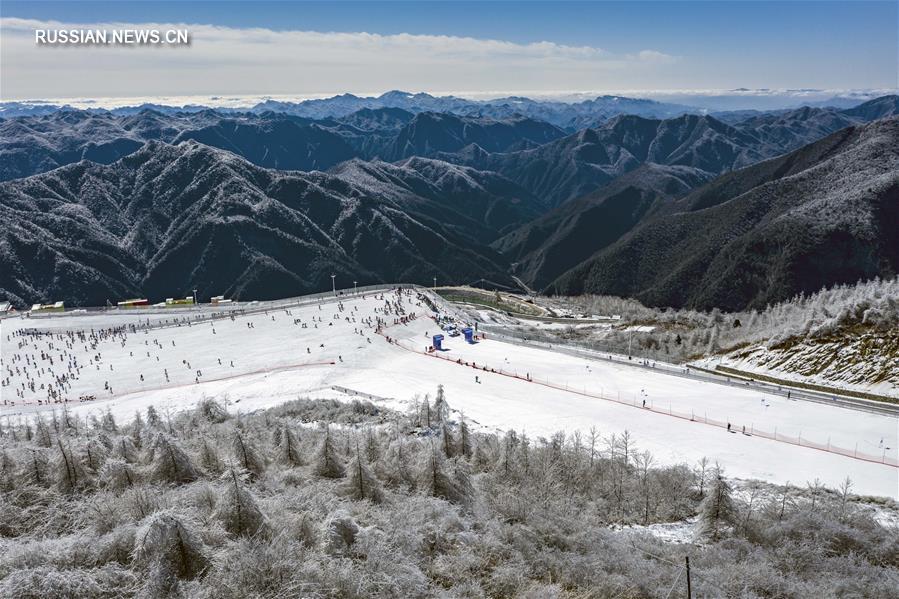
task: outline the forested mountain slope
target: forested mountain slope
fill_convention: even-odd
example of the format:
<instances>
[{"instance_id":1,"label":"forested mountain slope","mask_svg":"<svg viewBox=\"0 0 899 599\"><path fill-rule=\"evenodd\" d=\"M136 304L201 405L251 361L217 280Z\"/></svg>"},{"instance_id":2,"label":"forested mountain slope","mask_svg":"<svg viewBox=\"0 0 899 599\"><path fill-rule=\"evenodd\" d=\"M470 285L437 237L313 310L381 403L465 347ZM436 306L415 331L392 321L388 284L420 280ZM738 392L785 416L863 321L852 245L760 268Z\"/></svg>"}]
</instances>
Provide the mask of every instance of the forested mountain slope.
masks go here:
<instances>
[{"instance_id":1,"label":"forested mountain slope","mask_svg":"<svg viewBox=\"0 0 899 599\"><path fill-rule=\"evenodd\" d=\"M504 201L489 190L515 186L491 173L468 177L464 169L450 165L371 166L379 172L369 180L356 175L351 167L335 174L275 171L259 168L234 155L191 141L174 146L152 141L136 152L106 167L85 161L44 174L0 184L0 203L4 212L4 226L0 234L0 294L21 305L52 299L94 305L136 294L158 300L200 289L203 295L226 295L246 299L282 297L320 290L330 285L330 273L361 284L382 281L429 282L434 275L445 281L469 281L484 277L501 282L508 280L506 264L499 254L484 245L498 236L502 228L532 215L532 209L499 206ZM453 193L465 195L466 204L453 201Z\"/></svg>"},{"instance_id":2,"label":"forested mountain slope","mask_svg":"<svg viewBox=\"0 0 899 599\"><path fill-rule=\"evenodd\" d=\"M891 277L899 270L899 118L893 118L843 130L788 155L722 176L678 201L590 259L558 278L549 289L566 294L594 292L636 297L647 304L735 310L750 307L758 307L830 285L881 276Z\"/></svg>"}]
</instances>

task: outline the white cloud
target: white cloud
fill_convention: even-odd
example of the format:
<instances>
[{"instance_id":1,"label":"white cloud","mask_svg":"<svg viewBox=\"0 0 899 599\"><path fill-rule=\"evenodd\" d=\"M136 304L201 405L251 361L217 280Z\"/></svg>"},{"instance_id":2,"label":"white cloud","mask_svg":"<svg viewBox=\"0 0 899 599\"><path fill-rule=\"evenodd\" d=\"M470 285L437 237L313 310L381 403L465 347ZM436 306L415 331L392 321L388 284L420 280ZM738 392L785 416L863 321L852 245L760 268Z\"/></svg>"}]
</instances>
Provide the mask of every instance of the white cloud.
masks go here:
<instances>
[{"instance_id":1,"label":"white cloud","mask_svg":"<svg viewBox=\"0 0 899 599\"><path fill-rule=\"evenodd\" d=\"M419 91L520 89L543 90L639 87L679 59L656 50L643 50L635 54L615 54L593 46L570 46L547 41L523 44L500 40L431 35L292 31L162 23L113 23L75 24L2 17L0 26L0 97L4 100L49 97L100 97L233 94L250 95L301 95L348 92L377 92L395 88ZM34 42L34 29L96 29L139 28L171 29L188 28L193 42L188 47L38 47Z\"/></svg>"}]
</instances>

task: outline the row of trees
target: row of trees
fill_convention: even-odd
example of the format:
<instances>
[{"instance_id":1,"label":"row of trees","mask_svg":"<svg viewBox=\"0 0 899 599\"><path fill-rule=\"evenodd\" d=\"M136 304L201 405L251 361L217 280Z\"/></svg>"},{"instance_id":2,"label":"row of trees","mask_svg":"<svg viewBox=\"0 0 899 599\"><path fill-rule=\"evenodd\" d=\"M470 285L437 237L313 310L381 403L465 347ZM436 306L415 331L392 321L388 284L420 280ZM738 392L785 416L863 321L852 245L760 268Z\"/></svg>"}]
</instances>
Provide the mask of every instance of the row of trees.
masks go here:
<instances>
[{"instance_id":1,"label":"row of trees","mask_svg":"<svg viewBox=\"0 0 899 599\"><path fill-rule=\"evenodd\" d=\"M849 487L837 491L756 486L739 494L713 463L662 467L627 434L601 435L598 430L536 439L513 431L500 435L473 432L463 416L452 411L441 387L434 397L417 398L406 413L387 411L370 403L298 400L254 414L232 414L215 401L205 401L189 412L161 414L152 408L122 426L109 414L83 420L66 411L4 424L0 439L0 597L188 596L192 597L303 596L663 597L678 575L685 552L691 554L697 596L805 596L827 593L835 587L864 589L869 596L894 596L899 584L899 539L854 504ZM694 546L669 545L639 531L656 523L694 520Z\"/></svg>"},{"instance_id":2,"label":"row of trees","mask_svg":"<svg viewBox=\"0 0 899 599\"><path fill-rule=\"evenodd\" d=\"M884 280L878 279L851 285L839 285L807 296L803 294L765 309L734 313L725 313L717 309L706 312L683 309L665 309L649 308L632 299L593 295L553 299L560 305L586 315L619 315L630 324L645 324L655 327L652 331L610 330L594 340L610 351L627 352L629 348L635 354L675 361L684 361L753 344L774 348L791 341L820 339L848 329L885 333L899 329L899 278ZM582 334L572 327L560 333L564 337L583 340ZM534 337L550 336L534 328L528 332Z\"/></svg>"}]
</instances>

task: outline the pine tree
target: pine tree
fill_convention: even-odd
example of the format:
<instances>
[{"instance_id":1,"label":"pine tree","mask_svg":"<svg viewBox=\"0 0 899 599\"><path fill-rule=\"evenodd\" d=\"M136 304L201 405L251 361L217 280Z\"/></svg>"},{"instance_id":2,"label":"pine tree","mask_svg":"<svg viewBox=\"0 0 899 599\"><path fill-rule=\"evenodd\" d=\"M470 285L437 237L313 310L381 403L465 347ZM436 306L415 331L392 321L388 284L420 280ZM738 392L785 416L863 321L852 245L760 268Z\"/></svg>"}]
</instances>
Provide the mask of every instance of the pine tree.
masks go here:
<instances>
[{"instance_id":1,"label":"pine tree","mask_svg":"<svg viewBox=\"0 0 899 599\"><path fill-rule=\"evenodd\" d=\"M446 422L449 418L449 407L445 397L444 387L441 383L438 387L436 396L433 407L433 419L438 423Z\"/></svg>"},{"instance_id":2,"label":"pine tree","mask_svg":"<svg viewBox=\"0 0 899 599\"><path fill-rule=\"evenodd\" d=\"M90 473L85 469L83 463L72 451L70 447L64 446L61 439L57 438L57 445L58 451L57 458L54 469L56 486L62 493L73 493L82 488L90 486L92 481Z\"/></svg>"},{"instance_id":3,"label":"pine tree","mask_svg":"<svg viewBox=\"0 0 899 599\"><path fill-rule=\"evenodd\" d=\"M697 536L714 542L720 539L725 529L736 522L736 511L732 498L732 491L730 485L724 478L720 468L716 468L713 474L713 478L708 494L700 505Z\"/></svg>"},{"instance_id":4,"label":"pine tree","mask_svg":"<svg viewBox=\"0 0 899 599\"><path fill-rule=\"evenodd\" d=\"M6 492L10 492L16 487L16 483L14 475L16 468L16 463L6 450L3 450L0 454L0 491Z\"/></svg>"},{"instance_id":5,"label":"pine tree","mask_svg":"<svg viewBox=\"0 0 899 599\"><path fill-rule=\"evenodd\" d=\"M342 478L345 474L345 469L334 445L329 426L326 426L325 434L321 444L314 458L313 472L317 475L326 478Z\"/></svg>"},{"instance_id":6,"label":"pine tree","mask_svg":"<svg viewBox=\"0 0 899 599\"><path fill-rule=\"evenodd\" d=\"M420 475L421 485L427 494L436 497L442 498L454 503L467 504L470 498L470 483L466 480L462 480L447 471L447 462L440 451L432 445L424 462Z\"/></svg>"},{"instance_id":7,"label":"pine tree","mask_svg":"<svg viewBox=\"0 0 899 599\"><path fill-rule=\"evenodd\" d=\"M140 447L142 441L144 428L144 421L139 411L136 411L134 419L131 426L131 436L134 443L137 447Z\"/></svg>"},{"instance_id":8,"label":"pine tree","mask_svg":"<svg viewBox=\"0 0 899 599\"><path fill-rule=\"evenodd\" d=\"M191 457L172 439L165 434L160 432L154 441L151 450L152 459L150 465L150 476L153 480L172 483L181 483L193 481L200 477L200 473Z\"/></svg>"},{"instance_id":9,"label":"pine tree","mask_svg":"<svg viewBox=\"0 0 899 599\"><path fill-rule=\"evenodd\" d=\"M207 398L199 402L195 410L196 414L202 419L212 423L221 423L226 421L229 417L227 410L222 404L212 399Z\"/></svg>"},{"instance_id":10,"label":"pine tree","mask_svg":"<svg viewBox=\"0 0 899 599\"><path fill-rule=\"evenodd\" d=\"M366 427L366 448L365 446L366 459L368 463L372 463L376 461L380 458L381 450L378 439L372 432L372 427Z\"/></svg>"},{"instance_id":11,"label":"pine tree","mask_svg":"<svg viewBox=\"0 0 899 599\"><path fill-rule=\"evenodd\" d=\"M499 457L495 466L496 474L502 479L510 479L517 476L517 455L516 457L518 442L517 435L512 431L508 431L502 440L499 452Z\"/></svg>"},{"instance_id":12,"label":"pine tree","mask_svg":"<svg viewBox=\"0 0 899 599\"><path fill-rule=\"evenodd\" d=\"M276 459L279 463L293 467L303 465L305 461L300 451L300 444L296 434L287 426L280 428L277 441L275 446L276 454Z\"/></svg>"},{"instance_id":13,"label":"pine tree","mask_svg":"<svg viewBox=\"0 0 899 599\"><path fill-rule=\"evenodd\" d=\"M265 459L252 442L244 437L239 430L235 430L232 439L232 451L235 459L238 465L252 476L260 476L264 471L266 466Z\"/></svg>"},{"instance_id":14,"label":"pine tree","mask_svg":"<svg viewBox=\"0 0 899 599\"><path fill-rule=\"evenodd\" d=\"M388 486L404 486L414 490L417 483L412 464L412 451L405 440L398 435L389 445L382 459L375 464L379 473Z\"/></svg>"},{"instance_id":15,"label":"pine tree","mask_svg":"<svg viewBox=\"0 0 899 599\"><path fill-rule=\"evenodd\" d=\"M460 420L459 441L459 452L464 458L469 458L473 455L470 431L463 415L462 415Z\"/></svg>"},{"instance_id":16,"label":"pine tree","mask_svg":"<svg viewBox=\"0 0 899 599\"><path fill-rule=\"evenodd\" d=\"M448 424L443 420L440 425L440 436L441 447L445 457L450 458L454 457L456 453L456 443Z\"/></svg>"},{"instance_id":17,"label":"pine tree","mask_svg":"<svg viewBox=\"0 0 899 599\"><path fill-rule=\"evenodd\" d=\"M52 438L50 430L44 418L39 415L35 417L35 440L38 446L46 448L52 447Z\"/></svg>"},{"instance_id":18,"label":"pine tree","mask_svg":"<svg viewBox=\"0 0 899 599\"><path fill-rule=\"evenodd\" d=\"M28 463L24 465L24 477L29 484L44 486L48 485L51 481L49 464L45 453L31 450L31 455Z\"/></svg>"},{"instance_id":19,"label":"pine tree","mask_svg":"<svg viewBox=\"0 0 899 599\"><path fill-rule=\"evenodd\" d=\"M100 442L97 438L91 438L82 446L78 456L81 460L84 466L92 475L96 475L100 470L108 456L108 451L105 445Z\"/></svg>"},{"instance_id":20,"label":"pine tree","mask_svg":"<svg viewBox=\"0 0 899 599\"><path fill-rule=\"evenodd\" d=\"M202 437L200 444L200 456L199 454L200 465L208 472L217 474L222 472L224 467L216 446L210 443L206 437Z\"/></svg>"},{"instance_id":21,"label":"pine tree","mask_svg":"<svg viewBox=\"0 0 899 599\"><path fill-rule=\"evenodd\" d=\"M235 535L250 536L262 531L266 524L266 520L251 492L246 488L245 481L251 476L248 472L231 466L221 477L225 487L221 498L216 507L215 516L227 531Z\"/></svg>"},{"instance_id":22,"label":"pine tree","mask_svg":"<svg viewBox=\"0 0 899 599\"><path fill-rule=\"evenodd\" d=\"M105 432L113 434L118 433L118 427L112 414L108 408L107 411L103 414L102 419L100 423L100 428Z\"/></svg>"},{"instance_id":23,"label":"pine tree","mask_svg":"<svg viewBox=\"0 0 899 599\"><path fill-rule=\"evenodd\" d=\"M205 554L202 541L192 522L173 511L160 511L147 518L136 533L133 553L135 561L153 566L154 570L176 579L192 579L201 574L208 565L208 559Z\"/></svg>"},{"instance_id":24,"label":"pine tree","mask_svg":"<svg viewBox=\"0 0 899 599\"><path fill-rule=\"evenodd\" d=\"M155 407L151 405L147 409L147 425L150 427L158 429L158 428L162 428L162 421Z\"/></svg>"},{"instance_id":25,"label":"pine tree","mask_svg":"<svg viewBox=\"0 0 899 599\"><path fill-rule=\"evenodd\" d=\"M429 401L429 397L426 395L420 407L420 415L419 426L426 428L431 428L433 420L433 412Z\"/></svg>"},{"instance_id":26,"label":"pine tree","mask_svg":"<svg viewBox=\"0 0 899 599\"><path fill-rule=\"evenodd\" d=\"M356 453L354 458L349 465L347 475L349 476L343 486L343 490L346 495L356 500L369 500L375 503L381 503L383 500L383 492L377 479L362 458L357 443Z\"/></svg>"},{"instance_id":27,"label":"pine tree","mask_svg":"<svg viewBox=\"0 0 899 599\"><path fill-rule=\"evenodd\" d=\"M117 491L132 487L138 482L138 477L132 465L124 460L117 458L110 458L104 464L99 474L100 483L106 488Z\"/></svg>"},{"instance_id":28,"label":"pine tree","mask_svg":"<svg viewBox=\"0 0 899 599\"><path fill-rule=\"evenodd\" d=\"M139 453L137 448L134 443L132 438L128 436L122 436L117 439L113 445L113 454L129 463L136 463L139 458Z\"/></svg>"}]
</instances>

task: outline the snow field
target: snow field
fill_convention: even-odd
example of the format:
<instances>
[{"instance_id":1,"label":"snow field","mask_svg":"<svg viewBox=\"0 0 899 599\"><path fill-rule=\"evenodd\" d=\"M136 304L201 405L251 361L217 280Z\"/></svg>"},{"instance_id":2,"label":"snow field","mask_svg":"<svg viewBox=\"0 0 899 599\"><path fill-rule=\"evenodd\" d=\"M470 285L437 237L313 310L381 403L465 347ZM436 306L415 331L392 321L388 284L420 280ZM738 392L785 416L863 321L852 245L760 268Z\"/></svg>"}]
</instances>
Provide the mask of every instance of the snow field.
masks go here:
<instances>
[{"instance_id":1,"label":"snow field","mask_svg":"<svg viewBox=\"0 0 899 599\"><path fill-rule=\"evenodd\" d=\"M444 384L450 405L483 428L524 430L528 435L546 436L559 430L587 432L593 425L605 436L629 430L638 449L648 449L660 463L694 462L704 456L721 463L729 476L801 484L816 478L833 488L850 475L857 493L899 497L899 468L738 433L641 408L643 399L655 410L671 409L732 423L735 430L760 428L821 443L827 442L871 454L896 453L899 424L895 418L768 395L753 391L689 380L604 361L591 361L537 348L523 347L488 339L469 346L462 337L445 337L443 357L504 370L562 387L554 388L468 367L423 354L437 328L426 307L407 294L400 302L407 314L418 314L408 325L393 325L396 314L383 313L398 299L394 293L344 300L342 313L336 302L303 306L185 326L154 329L100 342L95 350L77 340L62 362L56 357L52 368L57 375L75 358L82 371L67 391L70 409L84 413L111 410L118 419L126 419L151 404L164 411L188 408L206 396L228 400L231 410L251 411L303 396L351 399L334 385L387 398L388 407L405 409L414 396L433 395L438 384ZM46 369L47 361L39 361L41 351L59 354L62 341L13 335L18 329L39 327L59 331L119 326L142 317L118 314L113 318L100 315L5 320L0 324L1 378L10 382L0 390L3 414L12 417L61 406L36 405L47 391L26 392L23 400L14 394L25 380L20 368L26 353ZM363 320L381 317L388 323L383 333L399 342L390 344ZM583 395L588 393L631 402L632 406ZM95 402L77 403L81 394L98 396ZM114 393L103 393L107 381ZM18 365L21 374L8 373ZM50 381L48 374L35 380ZM38 370L29 366L33 378Z\"/></svg>"}]
</instances>

